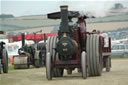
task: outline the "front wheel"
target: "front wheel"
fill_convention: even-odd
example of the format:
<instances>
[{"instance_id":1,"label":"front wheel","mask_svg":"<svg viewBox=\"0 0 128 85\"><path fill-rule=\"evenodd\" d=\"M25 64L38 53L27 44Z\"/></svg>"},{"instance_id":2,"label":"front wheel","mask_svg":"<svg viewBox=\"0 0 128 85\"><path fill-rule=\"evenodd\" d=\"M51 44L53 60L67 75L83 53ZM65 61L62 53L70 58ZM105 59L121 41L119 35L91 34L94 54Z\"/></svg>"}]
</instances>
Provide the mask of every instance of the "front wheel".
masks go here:
<instances>
[{"instance_id":1,"label":"front wheel","mask_svg":"<svg viewBox=\"0 0 128 85\"><path fill-rule=\"evenodd\" d=\"M88 68L88 72L89 76L101 76L102 72L102 64L103 66L102 61L102 42L101 44L102 40L100 36L96 34L91 34L93 35L87 35L86 48L87 54Z\"/></svg>"},{"instance_id":2,"label":"front wheel","mask_svg":"<svg viewBox=\"0 0 128 85\"><path fill-rule=\"evenodd\" d=\"M52 71L51 60L51 56L49 52L48 51L46 58L46 75L48 80L52 80Z\"/></svg>"},{"instance_id":3,"label":"front wheel","mask_svg":"<svg viewBox=\"0 0 128 85\"><path fill-rule=\"evenodd\" d=\"M86 54L84 50L81 55L81 66L82 74L82 78L85 79L87 78L87 65Z\"/></svg>"}]
</instances>

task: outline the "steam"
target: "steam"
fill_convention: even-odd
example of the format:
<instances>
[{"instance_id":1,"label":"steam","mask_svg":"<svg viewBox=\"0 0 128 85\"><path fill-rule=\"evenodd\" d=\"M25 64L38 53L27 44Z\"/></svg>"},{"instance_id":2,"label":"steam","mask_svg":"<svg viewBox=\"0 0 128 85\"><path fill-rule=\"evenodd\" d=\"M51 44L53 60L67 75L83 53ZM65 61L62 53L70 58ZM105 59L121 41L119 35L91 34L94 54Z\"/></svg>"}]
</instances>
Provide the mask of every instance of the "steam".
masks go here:
<instances>
[{"instance_id":1,"label":"steam","mask_svg":"<svg viewBox=\"0 0 128 85\"><path fill-rule=\"evenodd\" d=\"M120 3L124 5L124 7L128 7L128 0L17 0L19 1L13 0L1 0L0 3L1 8L0 11L1 11L0 14L2 13L5 14L15 14L15 16L32 15L43 14L41 13L45 14L58 11L60 10L59 6L62 5L67 5L69 6L69 10L81 11L79 12L82 14L88 14L96 16L105 16L106 14L109 10L115 3Z\"/></svg>"},{"instance_id":2,"label":"steam","mask_svg":"<svg viewBox=\"0 0 128 85\"><path fill-rule=\"evenodd\" d=\"M93 15L97 17L102 17L106 15L106 14L110 9L111 8L113 7L115 3L120 2L120 3L124 1L110 0L106 1L102 0L92 0L90 1L62 1L58 3L61 5L68 5L69 6L69 10L74 10L79 11L81 15L86 14L91 15L89 16Z\"/></svg>"}]
</instances>

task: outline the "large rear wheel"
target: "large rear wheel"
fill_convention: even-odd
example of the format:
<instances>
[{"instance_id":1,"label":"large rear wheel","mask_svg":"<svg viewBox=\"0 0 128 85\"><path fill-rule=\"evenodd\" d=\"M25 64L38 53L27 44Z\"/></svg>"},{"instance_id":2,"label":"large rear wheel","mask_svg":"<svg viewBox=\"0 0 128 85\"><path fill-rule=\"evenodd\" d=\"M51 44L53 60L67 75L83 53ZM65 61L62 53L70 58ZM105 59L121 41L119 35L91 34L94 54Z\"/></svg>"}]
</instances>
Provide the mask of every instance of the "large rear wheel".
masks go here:
<instances>
[{"instance_id":1,"label":"large rear wheel","mask_svg":"<svg viewBox=\"0 0 128 85\"><path fill-rule=\"evenodd\" d=\"M87 37L87 41L86 45L87 49L86 47L87 52L88 66L88 70L89 76L100 76L102 72L102 55L101 48L102 48L101 44L102 46L100 36L96 34L92 34L94 35L88 35Z\"/></svg>"},{"instance_id":2,"label":"large rear wheel","mask_svg":"<svg viewBox=\"0 0 128 85\"><path fill-rule=\"evenodd\" d=\"M47 54L49 52L50 53L52 58L52 62L57 61L59 60L58 53L55 52L56 44L58 41L57 37L55 36L51 36L53 37L49 37L47 43L47 47L46 45L47 49ZM54 67L53 68L53 73L52 71L53 75L52 73L53 77L59 77L63 76L63 69L58 68ZM57 60L54 60L55 59Z\"/></svg>"}]
</instances>

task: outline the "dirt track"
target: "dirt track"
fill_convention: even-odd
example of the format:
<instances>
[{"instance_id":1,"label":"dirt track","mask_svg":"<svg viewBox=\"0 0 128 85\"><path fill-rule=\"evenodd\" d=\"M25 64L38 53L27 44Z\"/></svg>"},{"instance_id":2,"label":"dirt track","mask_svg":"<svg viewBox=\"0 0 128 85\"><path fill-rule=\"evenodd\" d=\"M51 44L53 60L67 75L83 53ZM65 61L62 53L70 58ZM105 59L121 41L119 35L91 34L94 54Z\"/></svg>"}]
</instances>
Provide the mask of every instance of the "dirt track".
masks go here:
<instances>
[{"instance_id":1,"label":"dirt track","mask_svg":"<svg viewBox=\"0 0 128 85\"><path fill-rule=\"evenodd\" d=\"M53 78L53 80L51 81L49 81L46 79L45 68L41 68L37 69L34 68L22 70L13 70L8 72L10 73L6 74L1 74L0 77L0 85L128 85L128 59L124 60L125 59L119 60L120 59L115 59L113 60L112 61L112 67L111 72L108 72L108 73L104 71L103 72L101 77L89 77L85 80L84 80L81 78L81 74L76 71L73 72L73 75L69 76L68 76L65 71L64 77L58 78Z\"/></svg>"}]
</instances>

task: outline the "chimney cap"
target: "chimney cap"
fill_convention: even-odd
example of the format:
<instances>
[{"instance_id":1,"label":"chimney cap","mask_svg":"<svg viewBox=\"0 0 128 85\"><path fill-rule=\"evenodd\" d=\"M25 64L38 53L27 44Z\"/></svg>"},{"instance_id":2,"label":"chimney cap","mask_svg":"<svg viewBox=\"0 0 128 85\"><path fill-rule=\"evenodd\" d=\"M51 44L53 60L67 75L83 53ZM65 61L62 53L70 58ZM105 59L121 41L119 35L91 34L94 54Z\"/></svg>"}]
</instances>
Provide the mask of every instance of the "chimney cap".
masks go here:
<instances>
[{"instance_id":1,"label":"chimney cap","mask_svg":"<svg viewBox=\"0 0 128 85\"><path fill-rule=\"evenodd\" d=\"M60 5L61 10L67 10L68 8L68 6L66 5L62 5L61 7Z\"/></svg>"}]
</instances>

